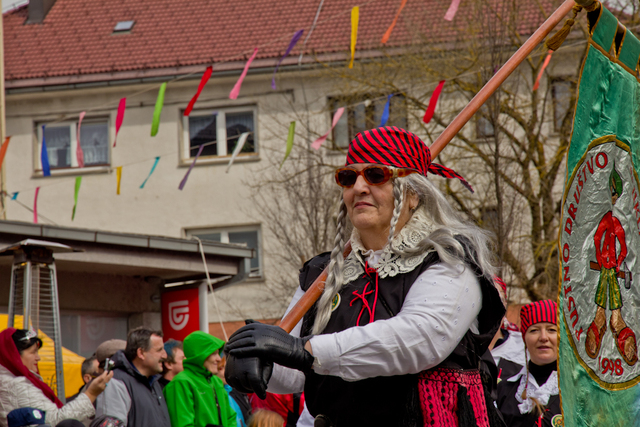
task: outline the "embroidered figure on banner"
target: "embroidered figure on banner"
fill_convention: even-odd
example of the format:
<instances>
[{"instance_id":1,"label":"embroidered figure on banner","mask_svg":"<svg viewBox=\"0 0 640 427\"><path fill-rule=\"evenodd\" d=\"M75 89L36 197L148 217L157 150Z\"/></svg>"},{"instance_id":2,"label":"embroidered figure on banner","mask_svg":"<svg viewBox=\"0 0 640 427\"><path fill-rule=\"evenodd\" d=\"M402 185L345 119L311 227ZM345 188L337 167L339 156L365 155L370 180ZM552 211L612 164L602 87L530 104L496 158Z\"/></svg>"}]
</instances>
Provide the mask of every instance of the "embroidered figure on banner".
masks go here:
<instances>
[{"instance_id":1,"label":"embroidered figure on banner","mask_svg":"<svg viewBox=\"0 0 640 427\"><path fill-rule=\"evenodd\" d=\"M640 288L633 285L640 272L640 199L638 175L634 167L629 146L611 134L594 140L576 166L565 189L563 208L563 221L560 239L561 261L561 282L560 295L562 299L566 331L575 355L592 378L605 388L616 389L629 387L640 382L640 367L636 334L640 329L640 318L635 314L640 308Z\"/></svg>"},{"instance_id":2,"label":"embroidered figure on banner","mask_svg":"<svg viewBox=\"0 0 640 427\"><path fill-rule=\"evenodd\" d=\"M624 229L619 219L610 210L601 218L594 237L596 256L597 262L590 261L590 268L600 272L595 298L597 308L595 317L588 329L585 347L587 354L594 359L598 356L603 337L607 329L606 307L608 298L611 312L610 325L618 351L628 365L634 365L638 359L635 333L629 328L623 319L621 313L623 303L618 279L623 279L626 289L630 289L632 274L628 269L625 259L628 254ZM623 183L620 175L616 169L614 162L609 181L612 210L623 191Z\"/></svg>"}]
</instances>

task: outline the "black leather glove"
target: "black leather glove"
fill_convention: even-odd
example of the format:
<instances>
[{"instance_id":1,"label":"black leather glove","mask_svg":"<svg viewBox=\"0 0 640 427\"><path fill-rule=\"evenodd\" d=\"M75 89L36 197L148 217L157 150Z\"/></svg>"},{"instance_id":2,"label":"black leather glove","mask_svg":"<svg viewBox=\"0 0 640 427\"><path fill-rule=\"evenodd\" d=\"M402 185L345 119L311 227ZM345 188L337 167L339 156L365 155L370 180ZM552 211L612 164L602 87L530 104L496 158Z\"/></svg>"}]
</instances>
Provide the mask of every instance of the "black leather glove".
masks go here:
<instances>
[{"instance_id":1,"label":"black leather glove","mask_svg":"<svg viewBox=\"0 0 640 427\"><path fill-rule=\"evenodd\" d=\"M262 400L266 399L266 395L267 385L272 373L273 367L273 363L269 361L263 361L256 357L249 357L240 359L228 354L225 369L225 379L228 384L235 389L243 393L254 393Z\"/></svg>"},{"instance_id":2,"label":"black leather glove","mask_svg":"<svg viewBox=\"0 0 640 427\"><path fill-rule=\"evenodd\" d=\"M281 327L259 323L250 323L234 333L225 346L225 351L237 358L256 357L305 372L309 371L313 365L314 357L303 347L311 337L298 338L288 334Z\"/></svg>"}]
</instances>

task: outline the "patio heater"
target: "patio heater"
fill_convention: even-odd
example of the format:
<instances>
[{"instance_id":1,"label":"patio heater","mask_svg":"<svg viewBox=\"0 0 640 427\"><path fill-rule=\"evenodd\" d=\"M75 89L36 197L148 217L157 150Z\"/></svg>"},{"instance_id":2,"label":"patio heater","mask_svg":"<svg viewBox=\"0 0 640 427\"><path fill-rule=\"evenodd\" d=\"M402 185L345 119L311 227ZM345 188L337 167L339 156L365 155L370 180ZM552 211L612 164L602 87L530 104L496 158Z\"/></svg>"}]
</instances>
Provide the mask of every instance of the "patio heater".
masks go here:
<instances>
[{"instance_id":1,"label":"patio heater","mask_svg":"<svg viewBox=\"0 0 640 427\"><path fill-rule=\"evenodd\" d=\"M8 313L8 327L14 327L16 320L16 316L22 316L22 328L35 330L45 342L47 336L54 344L46 346L40 351L41 356L51 356L55 363L55 376L43 379L56 393L61 401L65 402L61 333L56 269L53 253L74 252L73 248L59 243L27 239L0 250L0 255L13 255L13 259L10 286L10 295ZM46 337L40 335L45 333Z\"/></svg>"}]
</instances>

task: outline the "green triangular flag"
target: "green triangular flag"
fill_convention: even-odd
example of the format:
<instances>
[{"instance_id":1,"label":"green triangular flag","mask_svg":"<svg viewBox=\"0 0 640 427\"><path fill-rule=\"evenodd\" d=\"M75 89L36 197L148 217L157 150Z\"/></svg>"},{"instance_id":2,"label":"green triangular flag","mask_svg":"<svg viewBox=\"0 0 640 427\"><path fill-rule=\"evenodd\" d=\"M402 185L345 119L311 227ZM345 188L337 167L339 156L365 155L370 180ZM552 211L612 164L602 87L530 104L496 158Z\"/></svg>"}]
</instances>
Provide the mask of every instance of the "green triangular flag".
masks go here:
<instances>
[{"instance_id":1,"label":"green triangular flag","mask_svg":"<svg viewBox=\"0 0 640 427\"><path fill-rule=\"evenodd\" d=\"M151 137L156 136L159 128L159 124L161 112L163 107L166 88L167 82L163 82L159 90L154 112L151 130Z\"/></svg>"},{"instance_id":2,"label":"green triangular flag","mask_svg":"<svg viewBox=\"0 0 640 427\"><path fill-rule=\"evenodd\" d=\"M287 140L287 144L284 158L280 166L280 169L290 154L292 150L295 132L296 121L292 121L290 124L289 129Z\"/></svg>"},{"instance_id":3,"label":"green triangular flag","mask_svg":"<svg viewBox=\"0 0 640 427\"><path fill-rule=\"evenodd\" d=\"M78 196L82 180L81 176L77 177L76 178L75 186L74 199L74 204L72 214L72 221L74 220L78 201Z\"/></svg>"}]
</instances>

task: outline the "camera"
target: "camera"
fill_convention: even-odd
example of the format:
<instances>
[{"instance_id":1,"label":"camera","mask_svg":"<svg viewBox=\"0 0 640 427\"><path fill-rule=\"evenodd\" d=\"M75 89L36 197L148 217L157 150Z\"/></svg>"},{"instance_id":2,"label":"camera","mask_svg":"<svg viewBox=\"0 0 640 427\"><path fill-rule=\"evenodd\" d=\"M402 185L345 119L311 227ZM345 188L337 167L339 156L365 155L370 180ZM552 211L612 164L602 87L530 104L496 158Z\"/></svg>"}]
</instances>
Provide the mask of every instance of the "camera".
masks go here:
<instances>
[{"instance_id":1,"label":"camera","mask_svg":"<svg viewBox=\"0 0 640 427\"><path fill-rule=\"evenodd\" d=\"M115 364L115 362L109 358L106 358L104 362L104 369L106 372L110 372L113 368Z\"/></svg>"}]
</instances>

